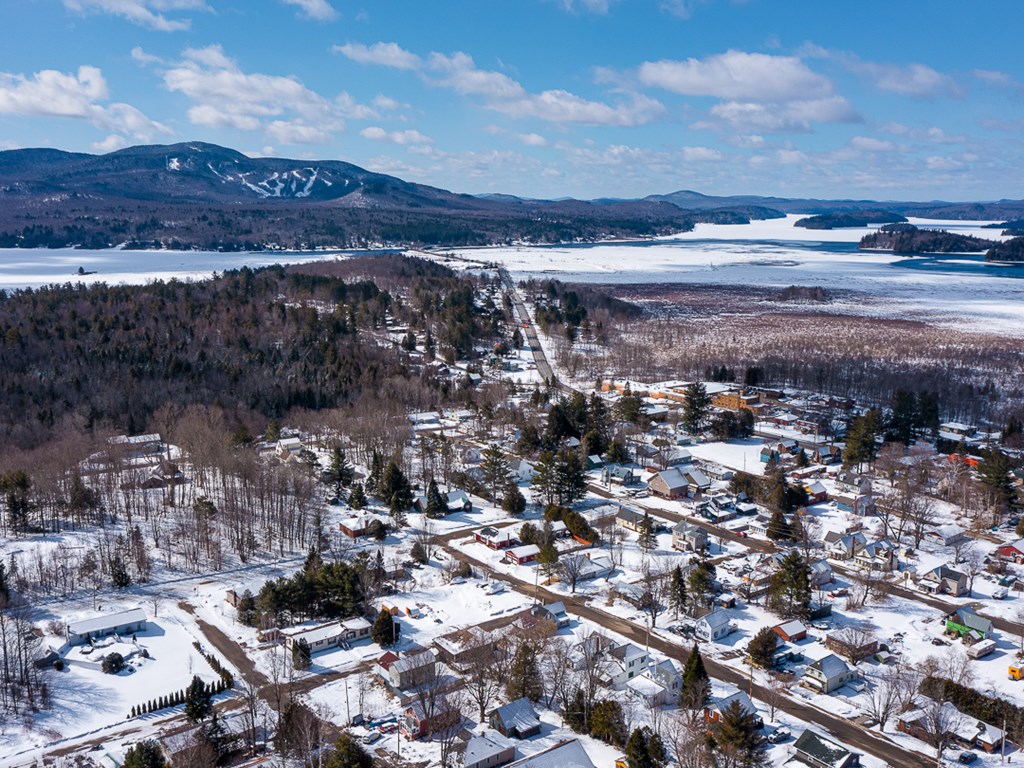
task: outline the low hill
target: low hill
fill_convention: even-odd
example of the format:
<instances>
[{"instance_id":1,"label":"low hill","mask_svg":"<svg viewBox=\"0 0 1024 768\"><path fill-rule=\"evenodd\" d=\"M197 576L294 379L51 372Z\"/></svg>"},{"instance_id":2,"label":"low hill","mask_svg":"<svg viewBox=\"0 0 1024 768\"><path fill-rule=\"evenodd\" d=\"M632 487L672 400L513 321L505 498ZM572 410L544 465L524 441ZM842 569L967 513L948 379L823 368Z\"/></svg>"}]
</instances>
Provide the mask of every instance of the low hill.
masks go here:
<instances>
[{"instance_id":1,"label":"low hill","mask_svg":"<svg viewBox=\"0 0 1024 768\"><path fill-rule=\"evenodd\" d=\"M993 245L986 253L986 261L1001 262L1024 262L1024 235L1004 242Z\"/></svg>"},{"instance_id":2,"label":"low hill","mask_svg":"<svg viewBox=\"0 0 1024 768\"><path fill-rule=\"evenodd\" d=\"M854 227L859 228L874 224L906 222L906 217L889 211L873 209L875 210L865 210L836 212L817 215L801 219L795 222L793 226L811 229L828 230L838 228Z\"/></svg>"},{"instance_id":3,"label":"low hill","mask_svg":"<svg viewBox=\"0 0 1024 768\"><path fill-rule=\"evenodd\" d=\"M947 253L980 252L991 248L995 244L991 240L955 233L951 233L944 230L920 229L908 224L898 224L883 227L877 232L864 236L859 243L859 248L865 250L887 250L899 253Z\"/></svg>"}]
</instances>

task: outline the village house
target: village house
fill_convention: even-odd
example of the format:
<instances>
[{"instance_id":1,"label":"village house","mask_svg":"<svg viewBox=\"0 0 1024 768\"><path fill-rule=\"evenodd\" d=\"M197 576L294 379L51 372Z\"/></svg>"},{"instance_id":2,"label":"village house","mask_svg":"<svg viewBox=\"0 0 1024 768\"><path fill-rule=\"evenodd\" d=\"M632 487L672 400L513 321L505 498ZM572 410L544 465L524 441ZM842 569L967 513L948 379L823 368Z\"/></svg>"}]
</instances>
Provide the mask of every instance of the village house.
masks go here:
<instances>
[{"instance_id":1,"label":"village house","mask_svg":"<svg viewBox=\"0 0 1024 768\"><path fill-rule=\"evenodd\" d=\"M509 764L507 768L596 768L577 738L560 742L547 749Z\"/></svg>"},{"instance_id":2,"label":"village house","mask_svg":"<svg viewBox=\"0 0 1024 768\"><path fill-rule=\"evenodd\" d=\"M679 467L671 467L655 474L648 482L648 487L653 494L669 499L690 498L696 498L711 488L711 482L700 469L693 465Z\"/></svg>"},{"instance_id":3,"label":"village house","mask_svg":"<svg viewBox=\"0 0 1024 768\"><path fill-rule=\"evenodd\" d=\"M794 619L775 626L772 631L781 638L784 642L798 642L807 638L807 627L803 622Z\"/></svg>"},{"instance_id":4,"label":"village house","mask_svg":"<svg viewBox=\"0 0 1024 768\"><path fill-rule=\"evenodd\" d=\"M673 703L681 692L682 676L676 664L670 658L665 658L653 665L647 674L648 674L665 689L669 697L665 704Z\"/></svg>"},{"instance_id":5,"label":"village house","mask_svg":"<svg viewBox=\"0 0 1024 768\"><path fill-rule=\"evenodd\" d=\"M442 492L442 497L444 497L448 514L459 512L471 512L473 508L471 500L468 494L464 491L456 489L446 492ZM426 495L418 495L413 502L413 506L416 511L420 513L424 513L427 505Z\"/></svg>"},{"instance_id":6,"label":"village house","mask_svg":"<svg viewBox=\"0 0 1024 768\"><path fill-rule=\"evenodd\" d=\"M87 619L70 622L65 625L65 635L69 645L78 645L110 635L115 635L121 637L129 637L147 629L147 618L144 610L140 608L116 613L100 615Z\"/></svg>"},{"instance_id":7,"label":"village house","mask_svg":"<svg viewBox=\"0 0 1024 768\"><path fill-rule=\"evenodd\" d=\"M600 578L609 578L615 569L614 561L606 555L596 555L592 556L588 554L572 554L563 556L560 561L565 565L567 561L571 563L571 567L576 569L577 573L576 577L577 581L588 581Z\"/></svg>"},{"instance_id":8,"label":"village house","mask_svg":"<svg viewBox=\"0 0 1024 768\"><path fill-rule=\"evenodd\" d=\"M733 629L729 614L725 611L717 610L703 616L696 623L695 634L698 639L708 642L715 642L727 636Z\"/></svg>"},{"instance_id":9,"label":"village house","mask_svg":"<svg viewBox=\"0 0 1024 768\"><path fill-rule=\"evenodd\" d=\"M504 557L505 561L521 566L535 561L540 552L540 548L534 544L513 547L507 550Z\"/></svg>"},{"instance_id":10,"label":"village house","mask_svg":"<svg viewBox=\"0 0 1024 768\"><path fill-rule=\"evenodd\" d=\"M880 650L878 640L865 634L861 636L854 634L846 634L841 632L828 634L825 639L825 648L853 663L857 662L874 655Z\"/></svg>"},{"instance_id":11,"label":"village house","mask_svg":"<svg viewBox=\"0 0 1024 768\"><path fill-rule=\"evenodd\" d=\"M648 651L631 643L627 642L620 645L615 645L606 650L604 656L605 664L600 676L607 686L616 690L622 690L629 681L643 673L648 667L650 660L650 655Z\"/></svg>"},{"instance_id":12,"label":"village house","mask_svg":"<svg viewBox=\"0 0 1024 768\"><path fill-rule=\"evenodd\" d=\"M389 651L377 659L375 669L381 677L395 689L402 689L422 684L437 674L437 655L435 651L429 649L418 651L401 657L391 658L396 655Z\"/></svg>"},{"instance_id":13,"label":"village house","mask_svg":"<svg viewBox=\"0 0 1024 768\"><path fill-rule=\"evenodd\" d=\"M830 694L847 683L854 676L846 662L834 654L829 655L810 663L807 667L801 680L804 686L823 694Z\"/></svg>"},{"instance_id":14,"label":"village house","mask_svg":"<svg viewBox=\"0 0 1024 768\"><path fill-rule=\"evenodd\" d=\"M811 588L819 588L834 581L834 573L831 565L825 560L817 560L809 564L809 577Z\"/></svg>"},{"instance_id":15,"label":"village house","mask_svg":"<svg viewBox=\"0 0 1024 768\"><path fill-rule=\"evenodd\" d=\"M919 578L917 584L919 590L928 594L947 594L957 597L968 592L968 577L963 573L955 570L944 564L924 573Z\"/></svg>"},{"instance_id":16,"label":"village house","mask_svg":"<svg viewBox=\"0 0 1024 768\"><path fill-rule=\"evenodd\" d=\"M930 539L943 546L955 546L967 541L968 537L965 532L960 526L953 524L945 524L926 532L926 536Z\"/></svg>"},{"instance_id":17,"label":"village house","mask_svg":"<svg viewBox=\"0 0 1024 768\"><path fill-rule=\"evenodd\" d=\"M1024 539L1019 539L1013 542L999 546L996 550L995 553L998 558L1014 562L1018 564L1024 564Z\"/></svg>"},{"instance_id":18,"label":"village house","mask_svg":"<svg viewBox=\"0 0 1024 768\"><path fill-rule=\"evenodd\" d=\"M447 665L456 669L460 670L481 653L492 655L494 650L495 640L489 632L476 626L457 630L435 638L433 643L441 660Z\"/></svg>"},{"instance_id":19,"label":"village house","mask_svg":"<svg viewBox=\"0 0 1024 768\"><path fill-rule=\"evenodd\" d=\"M827 532L825 540L829 557L841 561L852 560L857 552L867 543L865 534L860 531L844 535Z\"/></svg>"},{"instance_id":20,"label":"village house","mask_svg":"<svg viewBox=\"0 0 1024 768\"><path fill-rule=\"evenodd\" d=\"M431 734L448 731L457 727L462 718L461 712L454 708L442 707L429 716L419 701L412 701L405 709L399 721L401 733L411 740L415 740Z\"/></svg>"},{"instance_id":21,"label":"village house","mask_svg":"<svg viewBox=\"0 0 1024 768\"><path fill-rule=\"evenodd\" d=\"M111 436L108 440L111 452L130 460L149 459L161 455L164 451L164 447L160 433L150 433L132 436L124 435Z\"/></svg>"},{"instance_id":22,"label":"village house","mask_svg":"<svg viewBox=\"0 0 1024 768\"><path fill-rule=\"evenodd\" d=\"M898 569L898 546L886 537L864 545L854 555L854 562L858 567L872 571L890 572Z\"/></svg>"},{"instance_id":23,"label":"village house","mask_svg":"<svg viewBox=\"0 0 1024 768\"><path fill-rule=\"evenodd\" d=\"M968 606L962 606L946 618L945 631L949 634L960 638L969 643L977 642L992 636L993 626L991 620L978 615Z\"/></svg>"},{"instance_id":24,"label":"village house","mask_svg":"<svg viewBox=\"0 0 1024 768\"><path fill-rule=\"evenodd\" d=\"M805 485L804 488L807 494L809 504L816 504L828 501L828 495L827 490L823 484L819 481L815 481Z\"/></svg>"},{"instance_id":25,"label":"village house","mask_svg":"<svg viewBox=\"0 0 1024 768\"><path fill-rule=\"evenodd\" d=\"M490 726L507 738L525 739L530 738L540 733L541 723L537 714L528 698L523 697L495 709L489 714L488 719Z\"/></svg>"},{"instance_id":26,"label":"village house","mask_svg":"<svg viewBox=\"0 0 1024 768\"><path fill-rule=\"evenodd\" d=\"M534 616L552 621L559 630L570 625L570 618L567 613L563 601L558 601L548 604L536 604L531 608L531 612Z\"/></svg>"},{"instance_id":27,"label":"village house","mask_svg":"<svg viewBox=\"0 0 1024 768\"><path fill-rule=\"evenodd\" d=\"M860 493L853 493L836 491L832 496L832 500L839 511L855 514L861 516L869 516L874 514L876 510L875 503L871 495Z\"/></svg>"},{"instance_id":28,"label":"village house","mask_svg":"<svg viewBox=\"0 0 1024 768\"><path fill-rule=\"evenodd\" d=\"M683 520L678 523L672 530L672 544L673 548L680 551L701 553L705 551L708 541L708 535L705 529L693 523Z\"/></svg>"},{"instance_id":29,"label":"village house","mask_svg":"<svg viewBox=\"0 0 1024 768\"><path fill-rule=\"evenodd\" d=\"M737 691L731 695L714 699L704 710L703 717L705 724L712 726L721 722L724 713L734 702L738 703L742 712L753 716L755 728L763 728L763 720L758 713L756 708L748 695L743 691Z\"/></svg>"},{"instance_id":30,"label":"village house","mask_svg":"<svg viewBox=\"0 0 1024 768\"><path fill-rule=\"evenodd\" d=\"M372 630L372 624L363 617L354 617L337 622L333 622L313 627L293 629L282 633L287 649L292 650L303 640L307 642L311 655L335 647L346 647L350 644L370 637Z\"/></svg>"},{"instance_id":31,"label":"village house","mask_svg":"<svg viewBox=\"0 0 1024 768\"><path fill-rule=\"evenodd\" d=\"M811 768L860 768L860 755L849 750L837 743L817 734L810 730L805 730L796 741L793 747L794 760Z\"/></svg>"},{"instance_id":32,"label":"village house","mask_svg":"<svg viewBox=\"0 0 1024 768\"><path fill-rule=\"evenodd\" d=\"M653 530L654 522L649 515L634 509L627 507L620 507L616 515L615 520L616 525L626 530L634 532L639 532L645 519L649 519Z\"/></svg>"},{"instance_id":33,"label":"village house","mask_svg":"<svg viewBox=\"0 0 1024 768\"><path fill-rule=\"evenodd\" d=\"M620 464L606 464L601 471L601 482L605 485L617 484L625 486L633 485L639 482L639 476L636 472L636 467Z\"/></svg>"},{"instance_id":34,"label":"village house","mask_svg":"<svg viewBox=\"0 0 1024 768\"><path fill-rule=\"evenodd\" d=\"M140 484L140 488L146 490L163 489L184 484L186 479L184 474L178 465L165 459L161 459L156 467L152 469L146 479Z\"/></svg>"},{"instance_id":35,"label":"village house","mask_svg":"<svg viewBox=\"0 0 1024 768\"><path fill-rule=\"evenodd\" d=\"M373 514L364 514L346 518L339 523L339 530L347 536L354 539L367 535L371 524L375 521L379 522L383 526L385 531L389 530L387 520Z\"/></svg>"},{"instance_id":36,"label":"village house","mask_svg":"<svg viewBox=\"0 0 1024 768\"><path fill-rule=\"evenodd\" d=\"M475 533L475 540L486 545L489 549L496 550L507 549L518 545L519 541L512 528L510 527L499 529L492 526L489 526L480 530Z\"/></svg>"},{"instance_id":37,"label":"village house","mask_svg":"<svg viewBox=\"0 0 1024 768\"><path fill-rule=\"evenodd\" d=\"M959 712L952 703L946 702L942 705L944 711L943 715L937 718L929 717L929 713L922 709L914 709L901 714L897 721L897 730L930 743L933 723L939 721L952 724L952 729L946 733L947 739L963 748L978 747L991 754L1001 748L1006 735L1002 729L979 720L967 717Z\"/></svg>"},{"instance_id":38,"label":"village house","mask_svg":"<svg viewBox=\"0 0 1024 768\"><path fill-rule=\"evenodd\" d=\"M473 735L468 740L462 753L461 768L498 768L514 760L516 755L516 747L514 742L497 733L489 732L485 732Z\"/></svg>"}]
</instances>

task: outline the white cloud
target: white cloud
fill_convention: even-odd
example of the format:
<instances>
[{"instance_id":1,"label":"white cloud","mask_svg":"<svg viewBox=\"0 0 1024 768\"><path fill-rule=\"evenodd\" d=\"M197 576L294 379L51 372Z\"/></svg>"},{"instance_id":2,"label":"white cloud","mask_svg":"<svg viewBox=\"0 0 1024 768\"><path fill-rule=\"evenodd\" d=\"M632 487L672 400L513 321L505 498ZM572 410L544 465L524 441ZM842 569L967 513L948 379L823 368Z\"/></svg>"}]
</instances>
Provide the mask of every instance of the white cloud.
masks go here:
<instances>
[{"instance_id":1,"label":"white cloud","mask_svg":"<svg viewBox=\"0 0 1024 768\"><path fill-rule=\"evenodd\" d=\"M725 159L725 155L718 150L705 147L682 147L681 151L683 159L687 162L718 162Z\"/></svg>"},{"instance_id":2,"label":"white cloud","mask_svg":"<svg viewBox=\"0 0 1024 768\"><path fill-rule=\"evenodd\" d=\"M156 135L171 133L167 127L149 118L132 106L124 103L104 103L109 95L107 84L100 69L83 64L75 74L43 69L29 77L20 74L0 73L0 114L78 118L83 119L104 130L125 132L138 139L149 141Z\"/></svg>"},{"instance_id":3,"label":"white cloud","mask_svg":"<svg viewBox=\"0 0 1024 768\"><path fill-rule=\"evenodd\" d=\"M186 18L167 18L165 11L210 10L204 0L63 0L64 6L70 10L83 13L97 13L118 16L140 26L160 31L180 31L190 29L190 20Z\"/></svg>"},{"instance_id":4,"label":"white cloud","mask_svg":"<svg viewBox=\"0 0 1024 768\"><path fill-rule=\"evenodd\" d=\"M982 69L974 69L971 74L977 79L991 86L1018 89L1021 87L1020 82L1006 72L996 70Z\"/></svg>"},{"instance_id":5,"label":"white cloud","mask_svg":"<svg viewBox=\"0 0 1024 768\"><path fill-rule=\"evenodd\" d=\"M799 58L731 50L702 59L666 60L642 63L638 72L639 80L646 85L689 96L709 96L730 100L773 102L825 96L831 93L831 85L828 79L810 70Z\"/></svg>"},{"instance_id":6,"label":"white cloud","mask_svg":"<svg viewBox=\"0 0 1024 768\"><path fill-rule=\"evenodd\" d=\"M904 65L866 61L857 55L849 52L829 50L811 43L805 43L800 50L804 56L836 60L849 71L868 79L880 90L910 97L926 99L942 97L958 97L962 95L960 87L953 78L926 65L915 62Z\"/></svg>"},{"instance_id":7,"label":"white cloud","mask_svg":"<svg viewBox=\"0 0 1024 768\"><path fill-rule=\"evenodd\" d=\"M135 61L143 65L150 64L161 64L165 62L161 57L149 54L143 50L140 46L134 46L131 51L131 58Z\"/></svg>"},{"instance_id":8,"label":"white cloud","mask_svg":"<svg viewBox=\"0 0 1024 768\"><path fill-rule=\"evenodd\" d=\"M361 136L370 140L379 141L401 145L409 145L428 144L432 143L432 139L416 130L393 131L389 132L378 126L370 126L359 132Z\"/></svg>"},{"instance_id":9,"label":"white cloud","mask_svg":"<svg viewBox=\"0 0 1024 768\"><path fill-rule=\"evenodd\" d=\"M462 51L449 54L432 52L425 59L392 43L377 43L370 46L354 44L338 46L334 49L356 62L414 71L429 85L452 90L462 95L482 97L487 108L515 118L536 118L551 122L599 125L631 126L647 123L664 113L664 106L654 99L634 93L614 104L589 100L562 89L555 89L534 93L527 91L521 84L504 73L479 68L471 57Z\"/></svg>"},{"instance_id":10,"label":"white cloud","mask_svg":"<svg viewBox=\"0 0 1024 768\"><path fill-rule=\"evenodd\" d=\"M381 94L374 97L373 102L372 102L374 106L382 110L388 111L396 109L401 105L394 99Z\"/></svg>"},{"instance_id":11,"label":"white cloud","mask_svg":"<svg viewBox=\"0 0 1024 768\"><path fill-rule=\"evenodd\" d=\"M397 43L389 43L379 42L369 46L353 43L333 47L333 50L360 64L369 64L388 67L403 70L417 70L423 65L420 57L402 48Z\"/></svg>"},{"instance_id":12,"label":"white cloud","mask_svg":"<svg viewBox=\"0 0 1024 768\"><path fill-rule=\"evenodd\" d=\"M309 19L320 21L327 21L332 20L338 17L338 13L327 0L281 0L286 4L299 7L301 15Z\"/></svg>"},{"instance_id":13,"label":"white cloud","mask_svg":"<svg viewBox=\"0 0 1024 768\"><path fill-rule=\"evenodd\" d=\"M194 103L186 113L192 124L214 127L228 127L245 131L265 130L272 139L280 143L297 144L320 143L328 141L332 133L344 129L345 118L364 119L377 116L375 110L357 103L349 94L343 92L333 99L328 99L308 88L295 77L245 72L218 45L195 49L185 49L180 60L163 72L164 85L169 91L182 93Z\"/></svg>"},{"instance_id":14,"label":"white cloud","mask_svg":"<svg viewBox=\"0 0 1024 768\"><path fill-rule=\"evenodd\" d=\"M777 161L783 165L794 165L803 164L808 161L808 156L802 151L790 149L778 149L775 154Z\"/></svg>"},{"instance_id":15,"label":"white cloud","mask_svg":"<svg viewBox=\"0 0 1024 768\"><path fill-rule=\"evenodd\" d=\"M545 137L536 133L526 133L524 134L515 134L514 137L523 144L529 146L544 146L548 143Z\"/></svg>"},{"instance_id":16,"label":"white cloud","mask_svg":"<svg viewBox=\"0 0 1024 768\"><path fill-rule=\"evenodd\" d=\"M612 0L558 0L565 11L574 13L581 11L600 14L607 14Z\"/></svg>"},{"instance_id":17,"label":"white cloud","mask_svg":"<svg viewBox=\"0 0 1024 768\"><path fill-rule=\"evenodd\" d=\"M860 136L854 136L849 142L851 147L855 149L872 152L887 152L892 151L895 147L891 142L870 137Z\"/></svg>"},{"instance_id":18,"label":"white cloud","mask_svg":"<svg viewBox=\"0 0 1024 768\"><path fill-rule=\"evenodd\" d=\"M939 144L958 144L966 142L966 137L961 135L950 135L936 125L923 130L914 128L895 122L891 122L881 126L881 130L890 134L915 140Z\"/></svg>"},{"instance_id":19,"label":"white cloud","mask_svg":"<svg viewBox=\"0 0 1024 768\"><path fill-rule=\"evenodd\" d=\"M926 165L929 170L944 171L954 171L963 169L965 166L963 162L952 157L938 156L929 156L926 160Z\"/></svg>"},{"instance_id":20,"label":"white cloud","mask_svg":"<svg viewBox=\"0 0 1024 768\"><path fill-rule=\"evenodd\" d=\"M92 149L100 153L109 153L124 148L130 144L123 136L116 134L110 134L105 139L91 144Z\"/></svg>"},{"instance_id":21,"label":"white cloud","mask_svg":"<svg viewBox=\"0 0 1024 768\"><path fill-rule=\"evenodd\" d=\"M713 105L709 111L712 122L702 121L694 124L694 128L716 128L716 122L741 131L794 132L809 132L816 123L850 123L859 121L860 117L846 100L837 95L825 98L809 100L798 100L780 104L769 104L731 101Z\"/></svg>"}]
</instances>

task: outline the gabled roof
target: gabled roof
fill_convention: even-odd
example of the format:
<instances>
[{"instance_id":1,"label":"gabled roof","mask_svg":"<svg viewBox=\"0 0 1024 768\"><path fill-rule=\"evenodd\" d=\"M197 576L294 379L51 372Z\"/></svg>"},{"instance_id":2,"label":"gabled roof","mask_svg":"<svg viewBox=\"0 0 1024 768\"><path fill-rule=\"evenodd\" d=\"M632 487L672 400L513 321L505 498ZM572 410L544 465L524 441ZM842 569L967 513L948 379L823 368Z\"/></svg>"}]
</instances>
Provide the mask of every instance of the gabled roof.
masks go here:
<instances>
[{"instance_id":1,"label":"gabled roof","mask_svg":"<svg viewBox=\"0 0 1024 768\"><path fill-rule=\"evenodd\" d=\"M551 614L557 616L566 614L566 610L563 601L557 601L543 606L544 609Z\"/></svg>"},{"instance_id":2,"label":"gabled roof","mask_svg":"<svg viewBox=\"0 0 1024 768\"><path fill-rule=\"evenodd\" d=\"M849 673L849 666L844 661L834 654L830 654L808 665L808 669L814 669L820 672L827 679L831 679L839 675Z\"/></svg>"},{"instance_id":3,"label":"gabled roof","mask_svg":"<svg viewBox=\"0 0 1024 768\"><path fill-rule=\"evenodd\" d=\"M756 716L757 712L756 708L747 694L742 691L738 691L730 695L716 700L713 705L713 709L718 711L723 712L731 706L733 702L737 702L744 713Z\"/></svg>"},{"instance_id":4,"label":"gabled roof","mask_svg":"<svg viewBox=\"0 0 1024 768\"><path fill-rule=\"evenodd\" d=\"M507 731L515 730L521 732L525 732L540 725L540 721L529 699L524 697L516 700L496 709L492 713L492 717L496 717L501 723L503 728Z\"/></svg>"},{"instance_id":5,"label":"gabled roof","mask_svg":"<svg viewBox=\"0 0 1024 768\"><path fill-rule=\"evenodd\" d=\"M495 732L487 732L474 736L467 742L463 756L463 765L470 765L485 762L489 759L497 756L509 749L514 749L515 742Z\"/></svg>"},{"instance_id":6,"label":"gabled roof","mask_svg":"<svg viewBox=\"0 0 1024 768\"><path fill-rule=\"evenodd\" d=\"M402 657L391 665L399 674L406 671L417 669L436 662L436 655L433 651L428 649L410 656Z\"/></svg>"},{"instance_id":7,"label":"gabled roof","mask_svg":"<svg viewBox=\"0 0 1024 768\"><path fill-rule=\"evenodd\" d=\"M67 623L67 629L70 634L79 635L95 632L103 632L112 628L127 624L132 624L146 620L146 614L143 608L136 608L124 612L95 616L91 618Z\"/></svg>"},{"instance_id":8,"label":"gabled roof","mask_svg":"<svg viewBox=\"0 0 1024 768\"><path fill-rule=\"evenodd\" d=\"M714 611L704 616L699 620L706 623L713 629L719 628L728 624L730 620L730 616L724 611Z\"/></svg>"},{"instance_id":9,"label":"gabled roof","mask_svg":"<svg viewBox=\"0 0 1024 768\"><path fill-rule=\"evenodd\" d=\"M548 749L517 761L509 764L508 768L596 768L577 738L557 744Z\"/></svg>"},{"instance_id":10,"label":"gabled roof","mask_svg":"<svg viewBox=\"0 0 1024 768\"><path fill-rule=\"evenodd\" d=\"M962 579L966 579L966 575L949 567L948 565L943 564L925 573L920 579L924 580L934 581L938 582L947 579L958 582Z\"/></svg>"},{"instance_id":11,"label":"gabled roof","mask_svg":"<svg viewBox=\"0 0 1024 768\"><path fill-rule=\"evenodd\" d=\"M631 659L636 659L648 657L649 653L643 649L631 643L627 642L613 648L609 650L609 655L614 658L625 662Z\"/></svg>"},{"instance_id":12,"label":"gabled roof","mask_svg":"<svg viewBox=\"0 0 1024 768\"><path fill-rule=\"evenodd\" d=\"M807 628L804 623L798 620L794 619L778 625L776 628L787 635L791 636L802 632L806 632Z\"/></svg>"},{"instance_id":13,"label":"gabled roof","mask_svg":"<svg viewBox=\"0 0 1024 768\"><path fill-rule=\"evenodd\" d=\"M840 766L852 752L836 743L809 730L805 730L799 737L794 745L794 750L799 754L805 754L822 764L830 766Z\"/></svg>"},{"instance_id":14,"label":"gabled roof","mask_svg":"<svg viewBox=\"0 0 1024 768\"><path fill-rule=\"evenodd\" d=\"M978 615L968 606L963 606L954 613L954 617L959 619L958 623L969 628L983 633L987 635L992 632L992 621Z\"/></svg>"}]
</instances>

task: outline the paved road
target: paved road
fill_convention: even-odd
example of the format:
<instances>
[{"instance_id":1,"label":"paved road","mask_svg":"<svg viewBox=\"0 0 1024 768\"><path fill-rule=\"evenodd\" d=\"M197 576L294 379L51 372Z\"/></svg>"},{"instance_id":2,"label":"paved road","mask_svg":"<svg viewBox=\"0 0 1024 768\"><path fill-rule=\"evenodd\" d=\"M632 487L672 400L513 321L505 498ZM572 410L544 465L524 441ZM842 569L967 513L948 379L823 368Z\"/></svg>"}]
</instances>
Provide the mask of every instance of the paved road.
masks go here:
<instances>
[{"instance_id":1,"label":"paved road","mask_svg":"<svg viewBox=\"0 0 1024 768\"><path fill-rule=\"evenodd\" d=\"M499 272L502 280L505 284L517 313L522 323L521 327L525 334L529 347L533 354L537 369L543 380L559 387L563 386L556 378L554 372L547 359L539 340L535 326L532 321L512 279L506 269L500 267Z\"/></svg>"},{"instance_id":2,"label":"paved road","mask_svg":"<svg viewBox=\"0 0 1024 768\"><path fill-rule=\"evenodd\" d=\"M495 572L487 563L450 546L451 539L469 536L466 531L458 531L437 538L450 556L468 559L479 570L507 582L517 591L531 598L548 602L563 601L568 612L623 635L635 643L652 648L678 661L682 667L687 654L683 648L660 637L633 623L594 607L578 596L566 596L526 582L507 574ZM855 724L794 699L784 698L776 708L802 721L814 723L822 727L842 742L901 768L927 768L934 765L933 761L919 754L904 750L886 739ZM746 675L709 657L705 657L705 664L710 675L716 679L729 682L763 700L770 698L771 693L758 684L751 684Z\"/></svg>"}]
</instances>

